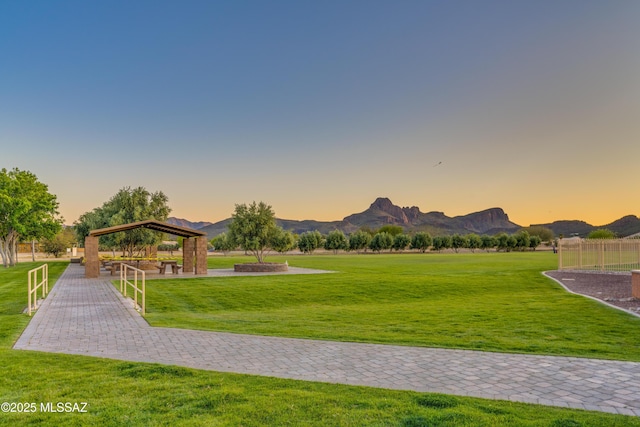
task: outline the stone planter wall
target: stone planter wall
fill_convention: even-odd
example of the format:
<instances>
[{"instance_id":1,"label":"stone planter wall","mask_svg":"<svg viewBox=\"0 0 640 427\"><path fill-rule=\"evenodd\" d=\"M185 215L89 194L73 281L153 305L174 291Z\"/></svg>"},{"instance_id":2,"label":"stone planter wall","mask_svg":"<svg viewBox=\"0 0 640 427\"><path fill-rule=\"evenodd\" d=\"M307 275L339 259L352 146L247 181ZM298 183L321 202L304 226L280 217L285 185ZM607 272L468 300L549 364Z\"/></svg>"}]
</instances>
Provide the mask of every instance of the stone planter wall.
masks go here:
<instances>
[{"instance_id":1,"label":"stone planter wall","mask_svg":"<svg viewBox=\"0 0 640 427\"><path fill-rule=\"evenodd\" d=\"M243 264L234 264L234 272L258 272L262 273L267 272L284 272L288 271L288 264L274 263L247 263Z\"/></svg>"}]
</instances>

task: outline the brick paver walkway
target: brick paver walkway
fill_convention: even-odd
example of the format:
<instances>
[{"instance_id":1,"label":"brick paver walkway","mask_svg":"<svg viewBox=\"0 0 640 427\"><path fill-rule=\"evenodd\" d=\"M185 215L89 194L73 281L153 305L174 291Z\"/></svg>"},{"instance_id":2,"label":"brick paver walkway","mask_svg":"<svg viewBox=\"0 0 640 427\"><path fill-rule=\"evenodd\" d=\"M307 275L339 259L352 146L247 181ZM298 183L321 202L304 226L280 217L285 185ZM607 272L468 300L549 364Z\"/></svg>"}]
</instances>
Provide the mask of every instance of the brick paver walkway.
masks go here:
<instances>
[{"instance_id":1,"label":"brick paver walkway","mask_svg":"<svg viewBox=\"0 0 640 427\"><path fill-rule=\"evenodd\" d=\"M208 370L251 374L305 380L441 393L560 406L640 416L640 363L454 350L294 339L151 327L135 310L130 300L125 300L109 282L111 278L85 279L83 267L71 265L58 281L15 345L15 349L97 356L115 359L170 364Z\"/></svg>"}]
</instances>

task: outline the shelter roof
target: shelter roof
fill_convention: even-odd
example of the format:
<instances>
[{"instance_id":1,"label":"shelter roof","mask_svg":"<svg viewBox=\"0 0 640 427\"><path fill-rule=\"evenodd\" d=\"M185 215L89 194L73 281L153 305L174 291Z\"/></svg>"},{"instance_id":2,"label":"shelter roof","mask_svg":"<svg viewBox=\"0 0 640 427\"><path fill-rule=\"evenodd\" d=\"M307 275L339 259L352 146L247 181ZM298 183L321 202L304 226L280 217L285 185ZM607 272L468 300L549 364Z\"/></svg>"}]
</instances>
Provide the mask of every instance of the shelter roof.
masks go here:
<instances>
[{"instance_id":1,"label":"shelter roof","mask_svg":"<svg viewBox=\"0 0 640 427\"><path fill-rule=\"evenodd\" d=\"M98 236L140 228L145 228L183 237L199 237L206 236L205 232L200 231L185 227L178 226L155 220L145 220L132 223L119 225L90 231L89 235L94 236Z\"/></svg>"}]
</instances>

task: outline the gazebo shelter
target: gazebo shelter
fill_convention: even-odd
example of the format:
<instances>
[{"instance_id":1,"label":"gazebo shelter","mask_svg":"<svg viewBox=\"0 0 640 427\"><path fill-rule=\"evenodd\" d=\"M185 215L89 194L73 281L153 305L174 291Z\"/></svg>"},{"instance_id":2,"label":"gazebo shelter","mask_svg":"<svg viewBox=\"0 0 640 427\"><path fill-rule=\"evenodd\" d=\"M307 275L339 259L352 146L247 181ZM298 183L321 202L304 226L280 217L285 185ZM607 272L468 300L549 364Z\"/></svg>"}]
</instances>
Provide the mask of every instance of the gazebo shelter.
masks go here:
<instances>
[{"instance_id":1,"label":"gazebo shelter","mask_svg":"<svg viewBox=\"0 0 640 427\"><path fill-rule=\"evenodd\" d=\"M85 278L95 278L99 277L100 271L100 266L98 245L100 236L113 233L131 230L138 228L145 228L183 237L183 273L193 273L195 268L195 274L207 275L207 239L206 233L185 227L177 226L155 220L146 220L137 222L100 229L92 230L85 239Z\"/></svg>"}]
</instances>

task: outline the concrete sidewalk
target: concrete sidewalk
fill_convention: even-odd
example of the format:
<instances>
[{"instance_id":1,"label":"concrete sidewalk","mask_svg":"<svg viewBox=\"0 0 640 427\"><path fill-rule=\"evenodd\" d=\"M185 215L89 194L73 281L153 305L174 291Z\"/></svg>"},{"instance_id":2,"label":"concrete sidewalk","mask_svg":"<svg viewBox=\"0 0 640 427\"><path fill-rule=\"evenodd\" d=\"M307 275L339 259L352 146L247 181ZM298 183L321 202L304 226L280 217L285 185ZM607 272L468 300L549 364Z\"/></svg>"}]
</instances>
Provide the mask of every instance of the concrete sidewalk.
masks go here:
<instances>
[{"instance_id":1,"label":"concrete sidewalk","mask_svg":"<svg viewBox=\"0 0 640 427\"><path fill-rule=\"evenodd\" d=\"M122 360L162 363L215 371L251 374L294 379L439 393L516 401L640 416L640 363L585 359L581 358L522 355L483 352L281 338L151 327L135 310L131 301L123 298L109 282L110 278L85 279L83 267L71 264L62 275L15 345L15 349L96 356Z\"/></svg>"}]
</instances>

